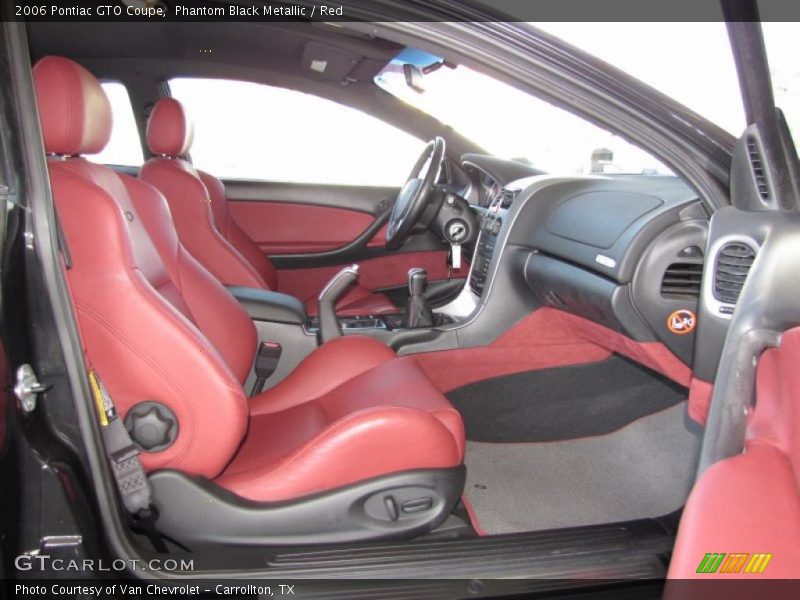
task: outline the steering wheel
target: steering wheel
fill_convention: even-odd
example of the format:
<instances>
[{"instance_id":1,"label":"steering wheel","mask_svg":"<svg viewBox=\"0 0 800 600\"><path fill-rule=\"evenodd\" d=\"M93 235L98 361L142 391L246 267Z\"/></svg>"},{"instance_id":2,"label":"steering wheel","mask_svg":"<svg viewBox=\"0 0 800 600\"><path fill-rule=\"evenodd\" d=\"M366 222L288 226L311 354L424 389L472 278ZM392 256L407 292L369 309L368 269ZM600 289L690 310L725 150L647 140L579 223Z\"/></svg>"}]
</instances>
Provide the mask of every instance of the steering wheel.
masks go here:
<instances>
[{"instance_id":1,"label":"steering wheel","mask_svg":"<svg viewBox=\"0 0 800 600\"><path fill-rule=\"evenodd\" d=\"M396 250L402 246L423 214L430 198L430 193L438 178L443 162L445 154L445 142L443 138L437 136L428 143L414 166L409 177L397 195L388 223L385 246L390 250Z\"/></svg>"}]
</instances>

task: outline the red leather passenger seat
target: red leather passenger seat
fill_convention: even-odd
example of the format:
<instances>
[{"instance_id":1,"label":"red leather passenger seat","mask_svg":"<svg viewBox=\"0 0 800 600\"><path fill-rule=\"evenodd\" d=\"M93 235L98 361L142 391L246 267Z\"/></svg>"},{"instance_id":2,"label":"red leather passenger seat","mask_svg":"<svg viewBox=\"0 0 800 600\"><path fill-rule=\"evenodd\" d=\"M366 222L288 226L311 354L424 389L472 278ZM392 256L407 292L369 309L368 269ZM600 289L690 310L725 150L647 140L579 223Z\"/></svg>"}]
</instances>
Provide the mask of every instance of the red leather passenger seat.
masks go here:
<instances>
[{"instance_id":1,"label":"red leather passenger seat","mask_svg":"<svg viewBox=\"0 0 800 600\"><path fill-rule=\"evenodd\" d=\"M743 452L715 463L706 469L695 484L684 509L668 575L670 579L800 579L800 372L797 367L800 350L800 327L782 333L780 347L767 349L761 356L757 369L755 405L749 411ZM668 598L684 597L692 588L679 581L668 585ZM719 560L718 570L701 570L700 565L709 553ZM741 558L733 561L730 554L738 554Z\"/></svg>"},{"instance_id":2,"label":"red leather passenger seat","mask_svg":"<svg viewBox=\"0 0 800 600\"><path fill-rule=\"evenodd\" d=\"M193 126L180 103L172 98L163 98L154 107L147 128L147 142L150 150L155 156L142 167L140 177L161 191L168 201L178 235L185 248L224 285L241 286L280 291L279 274L269 259L228 213L224 184L210 173L197 170L184 158L189 152L193 139ZM399 311L385 294L373 292L362 285L354 284L337 303L337 312L341 315L360 315L394 313ZM311 298L302 298L310 315L317 314L316 294Z\"/></svg>"},{"instance_id":3,"label":"red leather passenger seat","mask_svg":"<svg viewBox=\"0 0 800 600\"><path fill-rule=\"evenodd\" d=\"M250 370L258 341L253 323L229 293L184 247L176 234L164 196L148 183L90 162L80 155L99 152L108 141L112 126L110 105L98 81L80 65L60 57L45 57L34 66L34 77L52 190L73 261L67 276L87 359L104 380L123 418L139 402L158 402L173 411L178 420L178 436L166 449L142 453L142 461L148 471L168 468L206 477L243 497L258 501L289 500L400 471L457 467L463 462L464 430L458 413L411 360L397 357L388 347L370 338L349 336L336 339L315 350L282 383L249 400L241 388ZM186 162L175 160L175 170L187 170L186 185L203 192Z\"/></svg>"}]
</instances>

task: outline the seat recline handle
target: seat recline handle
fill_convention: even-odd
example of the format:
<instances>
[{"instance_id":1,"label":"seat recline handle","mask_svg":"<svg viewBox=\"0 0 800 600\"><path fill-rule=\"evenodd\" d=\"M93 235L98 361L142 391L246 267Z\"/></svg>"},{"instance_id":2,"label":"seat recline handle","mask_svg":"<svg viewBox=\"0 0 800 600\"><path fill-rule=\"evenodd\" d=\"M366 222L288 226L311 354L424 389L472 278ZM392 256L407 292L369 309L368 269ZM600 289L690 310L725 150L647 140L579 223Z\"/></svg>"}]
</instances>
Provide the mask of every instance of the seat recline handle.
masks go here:
<instances>
[{"instance_id":1,"label":"seat recline handle","mask_svg":"<svg viewBox=\"0 0 800 600\"><path fill-rule=\"evenodd\" d=\"M343 335L336 313L336 303L342 295L358 278L359 266L355 263L342 269L329 281L319 294L318 301L319 305L320 339L322 343Z\"/></svg>"}]
</instances>

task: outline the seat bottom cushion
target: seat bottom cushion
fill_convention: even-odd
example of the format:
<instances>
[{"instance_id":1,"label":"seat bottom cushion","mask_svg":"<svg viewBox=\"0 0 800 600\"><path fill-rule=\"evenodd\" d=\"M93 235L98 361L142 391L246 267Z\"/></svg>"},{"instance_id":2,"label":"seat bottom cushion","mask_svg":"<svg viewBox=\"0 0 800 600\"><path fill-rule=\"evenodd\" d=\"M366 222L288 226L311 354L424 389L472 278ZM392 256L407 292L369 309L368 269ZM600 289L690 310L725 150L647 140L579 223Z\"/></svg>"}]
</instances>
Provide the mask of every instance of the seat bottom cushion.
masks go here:
<instances>
[{"instance_id":1,"label":"seat bottom cushion","mask_svg":"<svg viewBox=\"0 0 800 600\"><path fill-rule=\"evenodd\" d=\"M328 342L307 357L290 376L273 388L251 399L251 417L248 433L238 453L216 482L242 497L260 501L275 501L297 498L387 474L416 469L453 467L462 464L465 443L463 425L458 413L411 359L396 357L388 347L370 338L350 336Z\"/></svg>"},{"instance_id":2,"label":"seat bottom cushion","mask_svg":"<svg viewBox=\"0 0 800 600\"><path fill-rule=\"evenodd\" d=\"M357 284L347 290L337 303L336 311L339 316L362 316L399 313L398 309L385 294L373 292L364 286ZM319 311L317 295L305 301L308 316L316 316Z\"/></svg>"}]
</instances>

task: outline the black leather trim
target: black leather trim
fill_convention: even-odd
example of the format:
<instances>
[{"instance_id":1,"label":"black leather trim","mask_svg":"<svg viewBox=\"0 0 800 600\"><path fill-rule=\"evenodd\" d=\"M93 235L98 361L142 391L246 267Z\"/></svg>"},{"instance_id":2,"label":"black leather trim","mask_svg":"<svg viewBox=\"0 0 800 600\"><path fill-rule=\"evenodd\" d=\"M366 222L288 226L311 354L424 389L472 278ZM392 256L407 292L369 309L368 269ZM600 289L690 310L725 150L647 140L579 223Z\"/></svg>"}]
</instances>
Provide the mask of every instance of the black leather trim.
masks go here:
<instances>
[{"instance_id":1,"label":"black leather trim","mask_svg":"<svg viewBox=\"0 0 800 600\"><path fill-rule=\"evenodd\" d=\"M466 278L452 278L450 279L429 281L425 295L431 305L435 308L442 306L455 299L461 291L466 283ZM396 307L400 308L404 308L408 301L409 295L408 284L406 284L385 288L381 288L375 291L385 294Z\"/></svg>"},{"instance_id":2,"label":"black leather trim","mask_svg":"<svg viewBox=\"0 0 800 600\"><path fill-rule=\"evenodd\" d=\"M377 216L390 209L400 188L394 187L336 185L278 182L252 180L224 179L227 201L238 202L260 202L298 204L345 209L370 214Z\"/></svg>"},{"instance_id":3,"label":"black leather trim","mask_svg":"<svg viewBox=\"0 0 800 600\"><path fill-rule=\"evenodd\" d=\"M308 318L304 304L298 298L277 292L267 291L262 289L238 286L225 286L228 290L239 302L253 320L274 322L300 325L305 324Z\"/></svg>"}]
</instances>

